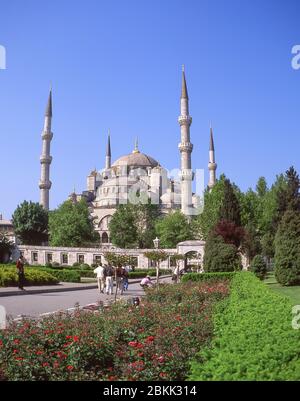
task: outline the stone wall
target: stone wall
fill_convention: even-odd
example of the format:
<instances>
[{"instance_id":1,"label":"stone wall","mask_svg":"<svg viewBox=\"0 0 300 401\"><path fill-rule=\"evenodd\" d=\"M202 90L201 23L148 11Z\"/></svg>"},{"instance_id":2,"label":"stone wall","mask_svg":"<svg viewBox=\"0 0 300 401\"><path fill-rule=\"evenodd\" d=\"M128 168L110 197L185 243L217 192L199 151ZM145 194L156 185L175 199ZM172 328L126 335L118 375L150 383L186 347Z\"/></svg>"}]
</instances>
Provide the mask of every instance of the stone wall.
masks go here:
<instances>
[{"instance_id":1,"label":"stone wall","mask_svg":"<svg viewBox=\"0 0 300 401\"><path fill-rule=\"evenodd\" d=\"M48 263L57 263L61 265L71 266L75 263L86 263L90 265L97 262L106 263L105 256L105 252L113 252L119 254L125 254L137 258L137 268L146 269L151 266L149 260L144 256L144 252L151 251L146 249L129 249L97 248L80 248L58 247L32 246L21 245L18 247L19 253L15 253L15 259L21 253L30 265L45 265ZM169 259L161 263L160 268L165 269L170 268L170 261ZM177 253L177 249L165 249L171 256Z\"/></svg>"}]
</instances>

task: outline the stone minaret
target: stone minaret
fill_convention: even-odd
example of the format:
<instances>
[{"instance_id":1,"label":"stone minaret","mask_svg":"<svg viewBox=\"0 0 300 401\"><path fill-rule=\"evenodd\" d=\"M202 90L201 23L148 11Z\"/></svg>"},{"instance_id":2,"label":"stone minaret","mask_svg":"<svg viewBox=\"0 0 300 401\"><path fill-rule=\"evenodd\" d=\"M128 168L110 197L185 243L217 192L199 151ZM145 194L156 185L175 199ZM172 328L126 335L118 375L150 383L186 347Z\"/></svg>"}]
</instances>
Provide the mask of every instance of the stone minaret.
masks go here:
<instances>
[{"instance_id":1,"label":"stone minaret","mask_svg":"<svg viewBox=\"0 0 300 401\"><path fill-rule=\"evenodd\" d=\"M190 141L190 126L192 122L192 118L189 114L189 101L187 88L185 76L184 67L183 66L182 73L182 84L181 97L180 102L181 106L180 108L181 114L178 119L179 124L181 128L181 141L178 146L181 154L181 170L180 174L181 182L181 211L186 215L191 215L192 201L192 187L193 173L191 167L191 154L193 149L193 145Z\"/></svg>"},{"instance_id":2,"label":"stone minaret","mask_svg":"<svg viewBox=\"0 0 300 401\"><path fill-rule=\"evenodd\" d=\"M110 131L108 134L108 139L106 152L105 165L105 169L110 169L111 167L111 153L110 136Z\"/></svg>"},{"instance_id":3,"label":"stone minaret","mask_svg":"<svg viewBox=\"0 0 300 401\"><path fill-rule=\"evenodd\" d=\"M209 181L208 186L211 191L212 188L216 182L216 173L217 165L215 162L215 152L213 134L213 130L211 126L210 128L210 138L209 157L209 161L208 165L209 173Z\"/></svg>"},{"instance_id":4,"label":"stone minaret","mask_svg":"<svg viewBox=\"0 0 300 401\"><path fill-rule=\"evenodd\" d=\"M52 157L50 155L50 144L53 137L53 133L51 132L52 110L52 90L51 88L49 95L45 116L44 128L42 134L42 153L40 158L41 168L41 176L39 184L40 192L40 204L47 210L49 210L49 191L52 184L50 180L50 165L52 161Z\"/></svg>"}]
</instances>

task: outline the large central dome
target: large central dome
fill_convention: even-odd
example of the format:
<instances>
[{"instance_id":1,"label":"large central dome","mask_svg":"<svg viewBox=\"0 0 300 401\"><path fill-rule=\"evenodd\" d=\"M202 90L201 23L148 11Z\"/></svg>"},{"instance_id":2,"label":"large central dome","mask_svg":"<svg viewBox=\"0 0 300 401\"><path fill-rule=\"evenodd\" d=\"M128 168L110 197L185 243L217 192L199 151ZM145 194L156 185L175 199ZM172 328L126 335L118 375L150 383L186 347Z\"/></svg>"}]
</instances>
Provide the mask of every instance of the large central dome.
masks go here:
<instances>
[{"instance_id":1,"label":"large central dome","mask_svg":"<svg viewBox=\"0 0 300 401\"><path fill-rule=\"evenodd\" d=\"M159 164L156 160L149 156L135 149L132 153L121 157L114 162L112 166L112 167L123 166L125 165L133 167L149 167L153 168L159 165Z\"/></svg>"}]
</instances>

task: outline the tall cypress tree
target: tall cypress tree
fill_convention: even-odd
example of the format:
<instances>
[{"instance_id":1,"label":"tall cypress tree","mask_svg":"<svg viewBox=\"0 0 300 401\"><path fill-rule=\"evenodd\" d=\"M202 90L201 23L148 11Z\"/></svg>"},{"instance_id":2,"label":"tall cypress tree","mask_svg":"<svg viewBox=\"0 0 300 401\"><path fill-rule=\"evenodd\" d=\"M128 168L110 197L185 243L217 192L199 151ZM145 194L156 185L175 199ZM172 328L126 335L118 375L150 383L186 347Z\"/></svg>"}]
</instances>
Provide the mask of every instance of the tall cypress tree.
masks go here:
<instances>
[{"instance_id":1,"label":"tall cypress tree","mask_svg":"<svg viewBox=\"0 0 300 401\"><path fill-rule=\"evenodd\" d=\"M232 222L237 226L241 226L241 217L240 206L239 201L235 193L233 186L230 181L229 179L225 179L224 194L223 202L219 212L219 220L225 220L231 222Z\"/></svg>"},{"instance_id":2,"label":"tall cypress tree","mask_svg":"<svg viewBox=\"0 0 300 401\"><path fill-rule=\"evenodd\" d=\"M299 176L293 166L286 171L285 177L287 186L278 192L278 206L279 218L281 219L284 214L287 210L300 211L300 181Z\"/></svg>"}]
</instances>

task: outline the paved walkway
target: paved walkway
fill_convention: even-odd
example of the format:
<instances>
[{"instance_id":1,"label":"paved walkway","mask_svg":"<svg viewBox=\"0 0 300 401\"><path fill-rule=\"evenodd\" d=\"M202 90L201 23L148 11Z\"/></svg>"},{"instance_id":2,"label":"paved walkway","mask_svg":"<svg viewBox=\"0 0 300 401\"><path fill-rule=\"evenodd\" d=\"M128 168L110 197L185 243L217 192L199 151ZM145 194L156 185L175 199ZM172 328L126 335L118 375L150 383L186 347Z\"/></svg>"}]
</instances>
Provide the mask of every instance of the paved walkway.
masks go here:
<instances>
[{"instance_id":1,"label":"paved walkway","mask_svg":"<svg viewBox=\"0 0 300 401\"><path fill-rule=\"evenodd\" d=\"M8 287L0 288L0 297L14 296L35 294L48 293L62 292L69 291L88 290L97 288L97 283L67 283L63 282L65 283L60 283L56 285L42 286L31 286L25 287L24 291L19 289L16 287ZM139 283L141 281L141 277L140 279L130 279L129 284ZM171 276L163 276L160 278L169 277ZM153 278L152 281L155 282L155 278Z\"/></svg>"},{"instance_id":2,"label":"paved walkway","mask_svg":"<svg viewBox=\"0 0 300 401\"><path fill-rule=\"evenodd\" d=\"M41 293L25 294L28 296L2 296L0 299L0 306L4 307L8 316L15 318L20 318L21 316L36 317L46 314L53 313L59 311L69 311L74 310L75 304L85 309L94 309L100 301L105 304L114 301L115 295L100 294L96 288L82 290L82 287L76 288L77 289L54 292L52 288L48 293ZM139 281L134 283L132 279L127 292L126 290L123 295L117 294L117 299L123 299L144 296L145 292L139 285ZM160 282L171 282L171 278L162 278Z\"/></svg>"}]
</instances>

